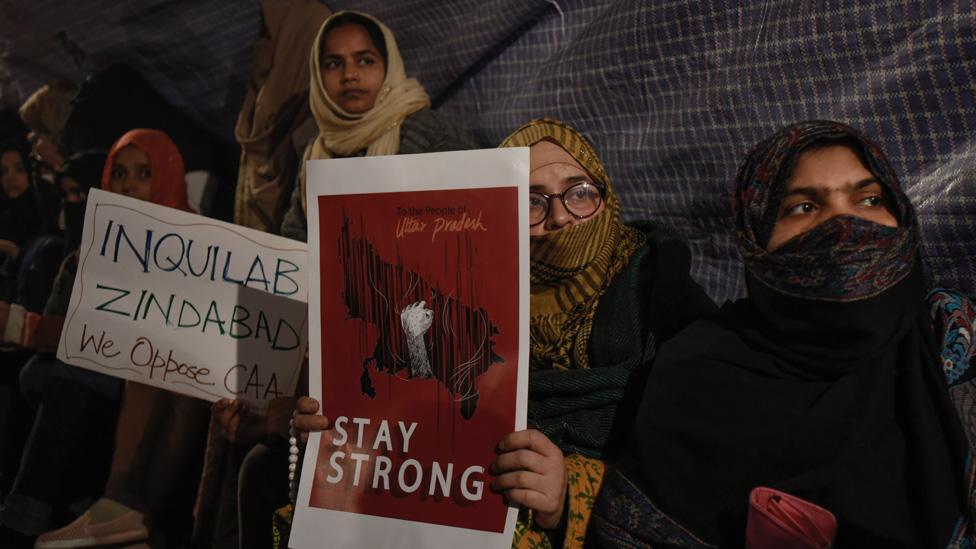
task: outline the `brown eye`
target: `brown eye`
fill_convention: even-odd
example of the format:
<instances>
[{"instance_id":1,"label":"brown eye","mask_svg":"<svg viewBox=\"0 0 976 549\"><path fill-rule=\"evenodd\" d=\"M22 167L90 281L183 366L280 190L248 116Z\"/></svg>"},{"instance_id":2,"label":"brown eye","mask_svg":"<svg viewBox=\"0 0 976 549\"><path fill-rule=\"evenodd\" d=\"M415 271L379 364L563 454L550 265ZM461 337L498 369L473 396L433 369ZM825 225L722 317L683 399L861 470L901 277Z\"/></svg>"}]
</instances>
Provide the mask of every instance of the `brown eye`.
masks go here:
<instances>
[{"instance_id":1,"label":"brown eye","mask_svg":"<svg viewBox=\"0 0 976 549\"><path fill-rule=\"evenodd\" d=\"M790 207L785 210L782 217L797 215L802 215L812 213L816 210L816 205L811 202L801 202Z\"/></svg>"},{"instance_id":2,"label":"brown eye","mask_svg":"<svg viewBox=\"0 0 976 549\"><path fill-rule=\"evenodd\" d=\"M582 204L597 200L600 196L599 189L595 186L589 183L580 183L575 185L565 193L566 199L574 203L578 203Z\"/></svg>"},{"instance_id":3,"label":"brown eye","mask_svg":"<svg viewBox=\"0 0 976 549\"><path fill-rule=\"evenodd\" d=\"M123 179L126 175L126 170L123 168L118 166L114 166L111 168L110 177L113 179Z\"/></svg>"}]
</instances>

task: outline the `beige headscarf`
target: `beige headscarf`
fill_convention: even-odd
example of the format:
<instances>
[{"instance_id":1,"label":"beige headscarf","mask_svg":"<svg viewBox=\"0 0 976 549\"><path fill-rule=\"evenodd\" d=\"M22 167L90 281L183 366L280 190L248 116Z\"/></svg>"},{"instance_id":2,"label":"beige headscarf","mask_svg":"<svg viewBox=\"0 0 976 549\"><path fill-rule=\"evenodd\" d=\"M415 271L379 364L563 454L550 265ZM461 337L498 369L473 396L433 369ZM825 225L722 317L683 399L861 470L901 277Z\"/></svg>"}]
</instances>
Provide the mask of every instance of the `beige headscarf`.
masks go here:
<instances>
[{"instance_id":1,"label":"beige headscarf","mask_svg":"<svg viewBox=\"0 0 976 549\"><path fill-rule=\"evenodd\" d=\"M71 112L73 99L77 92L77 88L69 85L43 85L30 96L19 109L19 113L23 121L32 131L48 135L60 146L61 135Z\"/></svg>"},{"instance_id":2,"label":"beige headscarf","mask_svg":"<svg viewBox=\"0 0 976 549\"><path fill-rule=\"evenodd\" d=\"M300 150L296 152L292 141L294 132L311 117L308 105L309 73L307 59L292 54L297 51L309 51L323 23L332 12L317 0L262 0L261 7L265 30L255 46L255 65L254 76L242 106L235 131L236 138L242 149L235 201L235 223L264 231L275 231L279 225L297 174Z\"/></svg>"},{"instance_id":3,"label":"beige headscarf","mask_svg":"<svg viewBox=\"0 0 976 549\"><path fill-rule=\"evenodd\" d=\"M407 78L402 60L393 34L385 25L370 15L351 11L342 11L334 14L323 24L312 48L310 58L310 107L319 128L319 134L305 151L303 162L312 159L326 159L335 156L348 156L366 148L366 156L392 155L399 153L400 139L400 125L405 117L430 105L430 99L421 84L415 79ZM387 51L386 76L373 108L362 114L351 114L344 111L329 98L323 86L320 71L320 55L326 30L335 18L348 13L354 13L375 23L382 30ZM303 166L300 179L302 204L307 211L305 170Z\"/></svg>"},{"instance_id":4,"label":"beige headscarf","mask_svg":"<svg viewBox=\"0 0 976 549\"><path fill-rule=\"evenodd\" d=\"M563 122L544 118L531 121L517 130L502 142L501 147L531 146L543 140L553 141L568 153L604 188L604 210L587 221L549 234L531 237L530 340L530 366L536 368L574 369L589 367L588 346L593 320L599 300L615 276L625 267L631 256L645 241L644 233L621 223L620 205L603 165L593 149L581 134Z\"/></svg>"}]
</instances>

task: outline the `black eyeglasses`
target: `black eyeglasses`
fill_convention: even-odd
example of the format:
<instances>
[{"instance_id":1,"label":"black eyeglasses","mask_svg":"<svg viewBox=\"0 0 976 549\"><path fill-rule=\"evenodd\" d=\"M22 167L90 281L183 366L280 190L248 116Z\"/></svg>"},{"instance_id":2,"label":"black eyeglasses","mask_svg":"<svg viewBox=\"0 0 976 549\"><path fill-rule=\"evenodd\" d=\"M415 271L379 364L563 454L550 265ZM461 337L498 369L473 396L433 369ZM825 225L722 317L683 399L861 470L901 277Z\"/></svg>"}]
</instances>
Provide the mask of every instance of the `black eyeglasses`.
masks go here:
<instances>
[{"instance_id":1,"label":"black eyeglasses","mask_svg":"<svg viewBox=\"0 0 976 549\"><path fill-rule=\"evenodd\" d=\"M529 214L530 226L535 226L545 221L549 217L551 200L558 197L568 212L579 220L587 218L595 214L602 202L604 187L589 181L582 181L571 186L561 193L548 194L532 190L529 194Z\"/></svg>"}]
</instances>

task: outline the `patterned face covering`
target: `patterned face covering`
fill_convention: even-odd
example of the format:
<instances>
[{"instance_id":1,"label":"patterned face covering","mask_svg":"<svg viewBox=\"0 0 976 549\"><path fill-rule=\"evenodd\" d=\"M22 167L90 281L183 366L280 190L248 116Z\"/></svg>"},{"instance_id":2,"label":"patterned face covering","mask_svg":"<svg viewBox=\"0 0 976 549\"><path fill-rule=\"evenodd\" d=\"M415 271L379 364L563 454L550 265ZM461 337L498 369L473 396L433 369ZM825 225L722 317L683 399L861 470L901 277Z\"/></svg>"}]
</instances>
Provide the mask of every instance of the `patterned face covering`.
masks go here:
<instances>
[{"instance_id":1,"label":"patterned face covering","mask_svg":"<svg viewBox=\"0 0 976 549\"><path fill-rule=\"evenodd\" d=\"M519 128L502 143L501 147L530 146L544 140L552 141L569 153L590 175L594 181L605 188L605 210L586 221L555 232L531 237L531 364L533 368L553 368L562 369L585 368L590 365L587 353L593 318L600 298L613 278L625 266L631 255L644 241L643 233L621 224L620 207L604 168L593 149L581 134L564 123L550 119L537 119Z\"/></svg>"},{"instance_id":2,"label":"patterned face covering","mask_svg":"<svg viewBox=\"0 0 976 549\"><path fill-rule=\"evenodd\" d=\"M915 214L888 161L880 149L854 129L835 122L811 121L790 125L756 146L748 155L738 174L733 202L739 248L751 276L769 288L790 296L829 301L854 301L877 295L903 279L911 272L916 256L918 234ZM790 240L771 253L766 248L793 170L802 153L812 147L835 144L852 148L891 198L898 228L891 228L851 215L837 216Z\"/></svg>"}]
</instances>

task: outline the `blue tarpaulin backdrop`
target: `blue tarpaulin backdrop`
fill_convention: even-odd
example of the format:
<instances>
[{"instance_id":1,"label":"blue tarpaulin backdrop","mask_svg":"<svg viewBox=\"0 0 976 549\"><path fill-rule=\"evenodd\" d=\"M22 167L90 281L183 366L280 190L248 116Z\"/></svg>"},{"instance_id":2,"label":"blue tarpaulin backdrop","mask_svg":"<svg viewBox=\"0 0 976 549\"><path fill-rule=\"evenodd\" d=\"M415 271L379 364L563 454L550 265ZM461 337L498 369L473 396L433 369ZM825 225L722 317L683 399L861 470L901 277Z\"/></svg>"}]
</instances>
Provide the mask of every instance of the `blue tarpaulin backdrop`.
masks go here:
<instances>
[{"instance_id":1,"label":"blue tarpaulin backdrop","mask_svg":"<svg viewBox=\"0 0 976 549\"><path fill-rule=\"evenodd\" d=\"M971 1L866 0L861 2L676 0L640 1L560 0L366 0L326 2L331 8L368 10L386 22L397 35L409 72L426 86L439 109L450 113L486 146L496 145L507 133L532 117L553 116L573 123L595 143L623 199L625 219L650 219L672 224L691 244L695 259L694 274L719 301L743 294L742 268L735 249L729 213L730 185L746 149L779 126L804 118L836 119L862 129L887 151L918 209L923 227L925 259L934 282L976 294L976 7ZM194 0L123 2L107 1L5 0L0 6L0 104L14 108L41 83L57 79L80 80L84 74L122 60L135 68L173 105L229 141L251 67L252 45L260 30L260 9L255 1Z\"/></svg>"}]
</instances>

